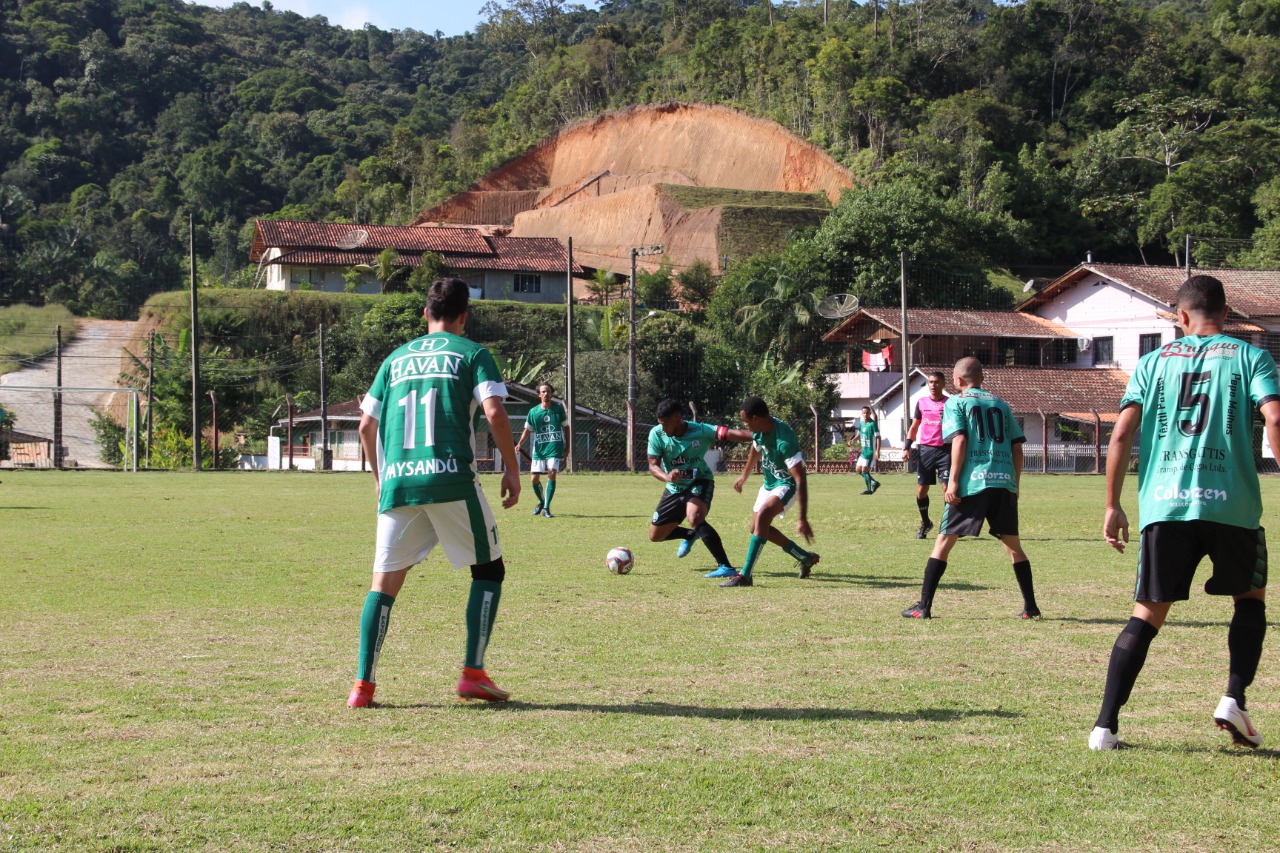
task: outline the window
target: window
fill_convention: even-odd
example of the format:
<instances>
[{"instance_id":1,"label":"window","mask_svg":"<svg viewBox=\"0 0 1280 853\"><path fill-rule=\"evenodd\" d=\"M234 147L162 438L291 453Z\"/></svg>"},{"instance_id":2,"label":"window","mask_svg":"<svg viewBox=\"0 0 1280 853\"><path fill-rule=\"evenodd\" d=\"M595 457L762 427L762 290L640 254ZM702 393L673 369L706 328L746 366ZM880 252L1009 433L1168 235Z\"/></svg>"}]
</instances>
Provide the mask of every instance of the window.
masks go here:
<instances>
[{"instance_id":1,"label":"window","mask_svg":"<svg viewBox=\"0 0 1280 853\"><path fill-rule=\"evenodd\" d=\"M1140 335L1139 340L1139 354L1140 356L1159 349L1162 343L1162 337L1161 333L1154 333Z\"/></svg>"},{"instance_id":2,"label":"window","mask_svg":"<svg viewBox=\"0 0 1280 853\"><path fill-rule=\"evenodd\" d=\"M1093 339L1094 366L1114 363L1114 356L1113 337L1098 337Z\"/></svg>"},{"instance_id":3,"label":"window","mask_svg":"<svg viewBox=\"0 0 1280 853\"><path fill-rule=\"evenodd\" d=\"M541 293L541 276L538 274L515 274L513 291L519 293Z\"/></svg>"},{"instance_id":4,"label":"window","mask_svg":"<svg viewBox=\"0 0 1280 853\"><path fill-rule=\"evenodd\" d=\"M1046 364L1073 364L1077 362L1078 345L1075 339L1057 339L1052 342L1045 354Z\"/></svg>"}]
</instances>

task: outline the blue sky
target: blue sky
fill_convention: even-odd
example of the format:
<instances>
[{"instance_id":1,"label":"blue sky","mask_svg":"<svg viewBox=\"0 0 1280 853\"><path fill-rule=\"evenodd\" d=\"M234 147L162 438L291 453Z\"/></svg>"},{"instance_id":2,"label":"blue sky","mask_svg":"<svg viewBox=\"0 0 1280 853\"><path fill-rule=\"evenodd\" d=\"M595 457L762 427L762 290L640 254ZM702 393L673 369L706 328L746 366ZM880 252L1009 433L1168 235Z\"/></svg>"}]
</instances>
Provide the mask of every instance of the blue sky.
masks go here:
<instances>
[{"instance_id":1,"label":"blue sky","mask_svg":"<svg viewBox=\"0 0 1280 853\"><path fill-rule=\"evenodd\" d=\"M480 21L480 10L485 4L486 0L392 0L352 0L346 3L335 0L271 0L273 7L278 10L295 12L306 17L318 15L326 17L331 24L350 29L360 29L368 22L383 30L412 28L427 33L433 33L438 30L447 35L458 35L473 30ZM225 7L232 2L210 2L206 0L205 5Z\"/></svg>"}]
</instances>

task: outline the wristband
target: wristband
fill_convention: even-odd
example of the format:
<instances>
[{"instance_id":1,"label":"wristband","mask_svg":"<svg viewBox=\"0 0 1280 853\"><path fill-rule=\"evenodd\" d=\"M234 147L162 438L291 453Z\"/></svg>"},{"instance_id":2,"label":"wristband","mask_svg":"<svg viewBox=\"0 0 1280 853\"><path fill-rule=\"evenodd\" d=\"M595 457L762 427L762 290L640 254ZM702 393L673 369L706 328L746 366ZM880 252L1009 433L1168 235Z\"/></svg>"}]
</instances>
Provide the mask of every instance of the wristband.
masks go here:
<instances>
[{"instance_id":1,"label":"wristband","mask_svg":"<svg viewBox=\"0 0 1280 853\"><path fill-rule=\"evenodd\" d=\"M723 441L727 435L729 429L721 424L715 428L716 440L719 441Z\"/></svg>"},{"instance_id":2,"label":"wristband","mask_svg":"<svg viewBox=\"0 0 1280 853\"><path fill-rule=\"evenodd\" d=\"M913 445L913 441L908 439L905 443L904 449L910 450Z\"/></svg>"}]
</instances>

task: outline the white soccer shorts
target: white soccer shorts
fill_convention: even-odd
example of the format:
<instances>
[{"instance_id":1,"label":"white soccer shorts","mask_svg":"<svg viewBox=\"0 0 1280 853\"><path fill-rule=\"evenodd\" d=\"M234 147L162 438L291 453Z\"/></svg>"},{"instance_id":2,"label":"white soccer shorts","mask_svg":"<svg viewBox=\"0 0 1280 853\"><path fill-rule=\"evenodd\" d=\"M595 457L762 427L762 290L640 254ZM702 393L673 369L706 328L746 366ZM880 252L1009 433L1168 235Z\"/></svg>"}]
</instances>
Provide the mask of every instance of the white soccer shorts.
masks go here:
<instances>
[{"instance_id":1,"label":"white soccer shorts","mask_svg":"<svg viewBox=\"0 0 1280 853\"><path fill-rule=\"evenodd\" d=\"M752 513L759 512L770 498L776 496L783 504L783 512L779 513L778 518L785 517L785 512L794 503L798 493L796 486L784 484L769 489L762 485L759 489Z\"/></svg>"},{"instance_id":2,"label":"white soccer shorts","mask_svg":"<svg viewBox=\"0 0 1280 853\"><path fill-rule=\"evenodd\" d=\"M550 471L559 471L562 466L562 460L558 458L552 458L548 459L533 459L530 464L530 473L546 473Z\"/></svg>"},{"instance_id":3,"label":"white soccer shorts","mask_svg":"<svg viewBox=\"0 0 1280 853\"><path fill-rule=\"evenodd\" d=\"M376 544L373 571L380 573L406 569L424 560L438 544L442 544L447 558L455 569L493 561L501 556L496 521L477 483L475 496L456 501L394 508L378 515Z\"/></svg>"}]
</instances>

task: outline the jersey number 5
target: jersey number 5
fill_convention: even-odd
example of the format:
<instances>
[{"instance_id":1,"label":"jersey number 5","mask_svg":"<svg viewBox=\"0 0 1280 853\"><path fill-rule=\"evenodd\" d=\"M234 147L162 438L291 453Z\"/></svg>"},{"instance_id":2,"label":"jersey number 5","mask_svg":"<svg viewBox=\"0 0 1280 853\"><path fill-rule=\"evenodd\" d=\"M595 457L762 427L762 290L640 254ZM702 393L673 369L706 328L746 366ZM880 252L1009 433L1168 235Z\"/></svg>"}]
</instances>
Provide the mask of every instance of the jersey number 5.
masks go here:
<instances>
[{"instance_id":1,"label":"jersey number 5","mask_svg":"<svg viewBox=\"0 0 1280 853\"><path fill-rule=\"evenodd\" d=\"M416 448L418 395L417 390L411 390L396 404L404 408L403 423L403 449L411 450ZM439 389L429 388L422 399L425 433L423 446L428 449L434 445L435 405Z\"/></svg>"},{"instance_id":2,"label":"jersey number 5","mask_svg":"<svg viewBox=\"0 0 1280 853\"><path fill-rule=\"evenodd\" d=\"M1184 435L1191 436L1199 435L1204 431L1208 414L1207 405L1209 401L1208 393L1194 393L1195 386L1208 382L1211 377L1211 373L1206 371L1197 373L1183 373L1178 405L1178 410L1189 409L1193 410L1190 420L1183 420L1179 422L1179 429Z\"/></svg>"}]
</instances>

